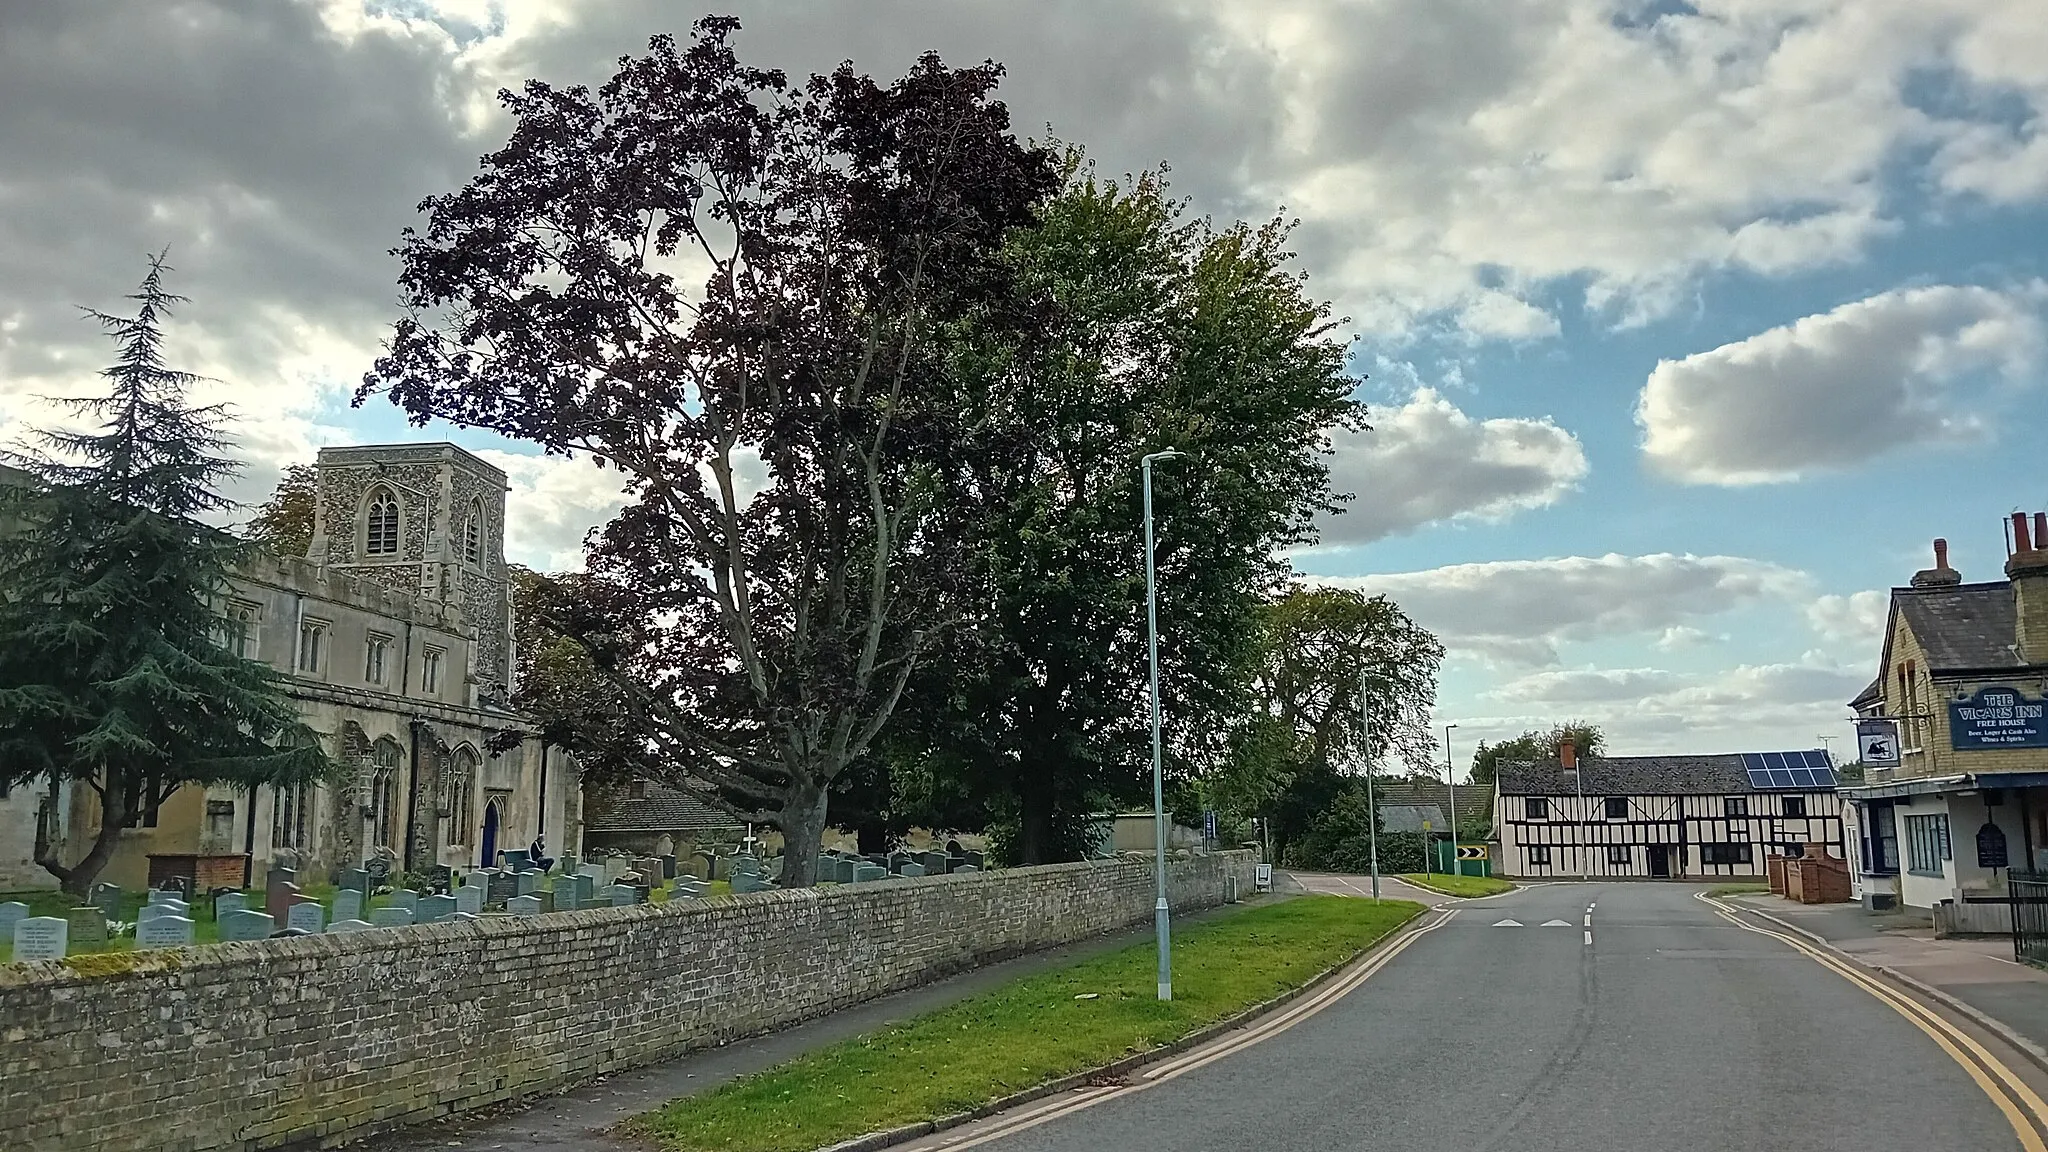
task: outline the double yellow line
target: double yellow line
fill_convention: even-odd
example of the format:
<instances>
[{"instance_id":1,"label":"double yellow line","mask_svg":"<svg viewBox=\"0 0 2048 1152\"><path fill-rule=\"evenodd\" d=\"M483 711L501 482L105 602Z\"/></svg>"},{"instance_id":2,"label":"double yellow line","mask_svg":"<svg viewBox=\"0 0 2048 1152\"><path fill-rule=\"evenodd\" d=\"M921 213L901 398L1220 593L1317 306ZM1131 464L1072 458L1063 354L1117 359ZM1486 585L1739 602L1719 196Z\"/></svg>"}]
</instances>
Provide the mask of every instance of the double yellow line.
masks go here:
<instances>
[{"instance_id":1,"label":"double yellow line","mask_svg":"<svg viewBox=\"0 0 2048 1152\"><path fill-rule=\"evenodd\" d=\"M1749 923L1720 902L1701 893L1698 897L1713 908L1716 914L1745 931L1764 935L1784 943L1888 1005L1932 1039L1958 1063L2008 1120L2025 1152L2048 1152L2041 1133L2048 1128L2048 1104L2005 1063L1988 1051L1971 1036L1934 1011L1848 963L1796 937Z\"/></svg>"},{"instance_id":2,"label":"double yellow line","mask_svg":"<svg viewBox=\"0 0 2048 1152\"><path fill-rule=\"evenodd\" d=\"M1451 908L1423 926L1408 929L1390 945L1375 951L1333 979L1279 1011L1244 1028L1145 1068L1130 1084L1090 1087L1059 1095L1044 1102L995 1118L992 1124L959 1128L951 1139L942 1134L919 1141L916 1147L927 1149L966 1150L1096 1105L1110 1098L1145 1090L1224 1058L1281 1033L1321 1011L1358 987L1422 936L1442 926L1457 913Z\"/></svg>"}]
</instances>

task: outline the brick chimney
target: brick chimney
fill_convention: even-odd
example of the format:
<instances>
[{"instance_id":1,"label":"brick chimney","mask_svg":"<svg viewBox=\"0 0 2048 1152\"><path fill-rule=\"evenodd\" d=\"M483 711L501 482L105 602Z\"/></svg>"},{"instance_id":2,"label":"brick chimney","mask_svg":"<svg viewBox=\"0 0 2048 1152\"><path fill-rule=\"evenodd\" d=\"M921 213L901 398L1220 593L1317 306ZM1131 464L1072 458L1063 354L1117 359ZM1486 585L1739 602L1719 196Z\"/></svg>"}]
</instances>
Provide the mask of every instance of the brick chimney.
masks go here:
<instances>
[{"instance_id":1,"label":"brick chimney","mask_svg":"<svg viewBox=\"0 0 2048 1152\"><path fill-rule=\"evenodd\" d=\"M1577 762L1575 745L1571 737L1567 736L1561 740L1559 748L1559 757L1562 768L1566 771L1576 771L1578 766Z\"/></svg>"},{"instance_id":2,"label":"brick chimney","mask_svg":"<svg viewBox=\"0 0 2048 1152\"><path fill-rule=\"evenodd\" d=\"M1918 588L1952 586L1961 583L1960 573L1948 564L1948 542L1942 538L1937 538L1933 541L1934 567L1914 573L1910 581L1911 586Z\"/></svg>"},{"instance_id":3,"label":"brick chimney","mask_svg":"<svg viewBox=\"0 0 2048 1152\"><path fill-rule=\"evenodd\" d=\"M2023 659L2030 663L2048 663L2048 547L2048 513L2033 513L2030 533L2028 513L2016 512L2010 516L2011 538L2005 572L2013 587L2016 622L2015 641Z\"/></svg>"}]
</instances>

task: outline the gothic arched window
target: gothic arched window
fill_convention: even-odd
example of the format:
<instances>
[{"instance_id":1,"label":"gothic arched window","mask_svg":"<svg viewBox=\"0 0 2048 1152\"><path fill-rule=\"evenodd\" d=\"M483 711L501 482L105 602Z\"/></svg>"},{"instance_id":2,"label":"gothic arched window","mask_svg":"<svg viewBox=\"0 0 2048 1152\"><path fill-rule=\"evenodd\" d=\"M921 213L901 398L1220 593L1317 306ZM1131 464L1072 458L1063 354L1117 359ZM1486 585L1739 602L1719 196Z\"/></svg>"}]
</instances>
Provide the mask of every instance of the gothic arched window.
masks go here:
<instances>
[{"instance_id":1,"label":"gothic arched window","mask_svg":"<svg viewBox=\"0 0 2048 1152\"><path fill-rule=\"evenodd\" d=\"M479 758L473 749L465 745L456 750L452 760L450 780L451 820L450 839L451 843L466 844L472 843L471 834L476 831L474 802Z\"/></svg>"},{"instance_id":2,"label":"gothic arched window","mask_svg":"<svg viewBox=\"0 0 2048 1152\"><path fill-rule=\"evenodd\" d=\"M464 527L464 558L471 563L482 563L482 542L484 519L483 507L480 501L474 501L472 505Z\"/></svg>"},{"instance_id":3,"label":"gothic arched window","mask_svg":"<svg viewBox=\"0 0 2048 1152\"><path fill-rule=\"evenodd\" d=\"M365 553L372 555L396 555L399 550L399 505L391 488L379 486L370 493L366 516Z\"/></svg>"},{"instance_id":4,"label":"gothic arched window","mask_svg":"<svg viewBox=\"0 0 2048 1152\"><path fill-rule=\"evenodd\" d=\"M394 842L397 802L396 784L403 752L397 743L386 736L378 741L373 752L373 774L370 794L373 844L380 846L389 846Z\"/></svg>"}]
</instances>

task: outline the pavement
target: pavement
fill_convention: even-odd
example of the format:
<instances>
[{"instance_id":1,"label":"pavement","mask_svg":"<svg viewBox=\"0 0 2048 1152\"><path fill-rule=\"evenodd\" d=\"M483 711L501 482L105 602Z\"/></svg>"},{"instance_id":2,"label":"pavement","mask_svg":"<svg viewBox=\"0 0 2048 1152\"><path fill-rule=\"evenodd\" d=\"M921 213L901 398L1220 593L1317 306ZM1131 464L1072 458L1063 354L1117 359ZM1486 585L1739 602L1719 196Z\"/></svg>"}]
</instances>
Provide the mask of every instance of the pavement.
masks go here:
<instances>
[{"instance_id":1,"label":"pavement","mask_svg":"<svg viewBox=\"0 0 2048 1152\"><path fill-rule=\"evenodd\" d=\"M1859 904L1804 905L1770 894L1751 894L1730 898L1805 932L1870 967L1899 976L1954 999L2024 1040L2044 1067L2048 1067L2048 972L2014 961L2010 937L1934 939L1931 927L1924 919L1908 916L1870 914Z\"/></svg>"},{"instance_id":2,"label":"pavement","mask_svg":"<svg viewBox=\"0 0 2048 1152\"><path fill-rule=\"evenodd\" d=\"M1107 1148L1122 1152L1300 1152L1371 1147L1416 1152L1584 1152L1585 1148L1647 1152L1782 1148L1853 1148L1863 1152L2041 1148L2025 1143L1976 1077L1902 1009L1777 937L1746 929L1695 897L1703 884L1544 883L1482 901L1446 901L1432 917L1442 919L1358 986L1251 1047L1117 1088L1082 1091L1028 1127L998 1118L922 1138L903 1152L1076 1152ZM2021 1061L2016 1077L2040 1091L2039 1071ZM2019 1058L1987 1047L2001 1069Z\"/></svg>"}]
</instances>

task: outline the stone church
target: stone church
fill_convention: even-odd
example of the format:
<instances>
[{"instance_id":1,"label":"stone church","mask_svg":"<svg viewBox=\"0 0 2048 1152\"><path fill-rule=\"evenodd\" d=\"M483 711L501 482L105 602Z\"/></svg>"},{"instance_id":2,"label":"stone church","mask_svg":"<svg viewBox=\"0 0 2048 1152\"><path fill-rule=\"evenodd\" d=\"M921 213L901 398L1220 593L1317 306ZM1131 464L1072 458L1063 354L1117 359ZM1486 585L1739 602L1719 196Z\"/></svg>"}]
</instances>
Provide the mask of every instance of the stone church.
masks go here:
<instances>
[{"instance_id":1,"label":"stone church","mask_svg":"<svg viewBox=\"0 0 2048 1152\"><path fill-rule=\"evenodd\" d=\"M331 783L245 792L188 785L164 797L147 797L102 878L131 889L179 875L202 889L245 865L258 877L272 861L298 865L305 879L328 878L341 868L379 861L392 872L489 865L501 849L525 847L543 831L550 856L576 847L581 834L580 782L571 756L540 741L510 703L515 652L505 558L506 478L500 470L451 443L331 447L318 453L316 529L306 557L259 555L237 573L222 608L222 642L287 674L289 694L344 769ZM80 857L96 829L98 806L89 789L61 786L0 796L0 888L55 886L35 861L37 850L54 848L64 860ZM494 754L493 738L509 732L520 740Z\"/></svg>"}]
</instances>

